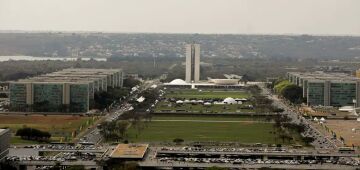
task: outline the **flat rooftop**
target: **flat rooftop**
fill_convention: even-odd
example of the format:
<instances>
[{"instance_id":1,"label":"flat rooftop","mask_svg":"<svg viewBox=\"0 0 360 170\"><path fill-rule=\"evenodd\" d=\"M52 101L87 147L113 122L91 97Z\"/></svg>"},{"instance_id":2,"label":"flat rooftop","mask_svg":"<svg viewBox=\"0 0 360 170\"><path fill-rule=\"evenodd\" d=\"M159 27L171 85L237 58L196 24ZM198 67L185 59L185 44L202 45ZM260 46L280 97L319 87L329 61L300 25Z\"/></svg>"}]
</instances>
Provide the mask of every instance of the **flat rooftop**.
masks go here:
<instances>
[{"instance_id":1,"label":"flat rooftop","mask_svg":"<svg viewBox=\"0 0 360 170\"><path fill-rule=\"evenodd\" d=\"M0 135L1 135L10 129L0 129Z\"/></svg>"},{"instance_id":2,"label":"flat rooftop","mask_svg":"<svg viewBox=\"0 0 360 170\"><path fill-rule=\"evenodd\" d=\"M360 79L354 76L344 73L337 73L319 72L288 72L288 74L293 75L299 77L303 79L321 80L339 80L341 81L345 80L350 81L348 80L355 81L359 81Z\"/></svg>"},{"instance_id":3,"label":"flat rooftop","mask_svg":"<svg viewBox=\"0 0 360 170\"><path fill-rule=\"evenodd\" d=\"M117 146L111 154L110 157L112 158L116 158L133 159L142 159L144 156L146 152L149 145L147 144L118 144Z\"/></svg>"},{"instance_id":4,"label":"flat rooftop","mask_svg":"<svg viewBox=\"0 0 360 170\"><path fill-rule=\"evenodd\" d=\"M41 75L25 79L21 79L16 82L91 82L104 79L115 73L123 71L120 69L90 69L84 68L82 69L66 69L59 71L51 73Z\"/></svg>"}]
</instances>

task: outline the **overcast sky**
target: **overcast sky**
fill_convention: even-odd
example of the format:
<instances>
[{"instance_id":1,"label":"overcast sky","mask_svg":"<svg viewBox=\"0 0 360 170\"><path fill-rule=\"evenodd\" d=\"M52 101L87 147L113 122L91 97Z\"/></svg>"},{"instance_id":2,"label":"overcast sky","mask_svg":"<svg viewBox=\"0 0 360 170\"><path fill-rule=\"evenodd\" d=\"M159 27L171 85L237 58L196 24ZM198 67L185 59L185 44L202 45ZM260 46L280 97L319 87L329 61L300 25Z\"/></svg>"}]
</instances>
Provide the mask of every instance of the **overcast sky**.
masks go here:
<instances>
[{"instance_id":1,"label":"overcast sky","mask_svg":"<svg viewBox=\"0 0 360 170\"><path fill-rule=\"evenodd\" d=\"M360 35L360 0L0 0L0 30L25 30L48 31L93 31L116 32L145 32L168 33L223 33L256 34L325 34Z\"/></svg>"}]
</instances>

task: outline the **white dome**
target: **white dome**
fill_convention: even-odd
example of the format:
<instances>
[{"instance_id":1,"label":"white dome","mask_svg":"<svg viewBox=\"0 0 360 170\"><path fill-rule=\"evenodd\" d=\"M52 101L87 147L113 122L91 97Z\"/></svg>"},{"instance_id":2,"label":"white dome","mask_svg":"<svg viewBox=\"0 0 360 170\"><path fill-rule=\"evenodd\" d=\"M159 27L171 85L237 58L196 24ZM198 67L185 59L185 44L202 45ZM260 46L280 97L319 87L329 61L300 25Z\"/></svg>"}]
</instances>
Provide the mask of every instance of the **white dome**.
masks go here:
<instances>
[{"instance_id":1,"label":"white dome","mask_svg":"<svg viewBox=\"0 0 360 170\"><path fill-rule=\"evenodd\" d=\"M184 80L180 79L176 79L172 80L169 84L173 84L176 85L174 84L179 85L187 84Z\"/></svg>"},{"instance_id":2,"label":"white dome","mask_svg":"<svg viewBox=\"0 0 360 170\"><path fill-rule=\"evenodd\" d=\"M223 101L224 103L231 104L237 104L237 102L235 101L236 100L230 97L227 98L226 97Z\"/></svg>"}]
</instances>

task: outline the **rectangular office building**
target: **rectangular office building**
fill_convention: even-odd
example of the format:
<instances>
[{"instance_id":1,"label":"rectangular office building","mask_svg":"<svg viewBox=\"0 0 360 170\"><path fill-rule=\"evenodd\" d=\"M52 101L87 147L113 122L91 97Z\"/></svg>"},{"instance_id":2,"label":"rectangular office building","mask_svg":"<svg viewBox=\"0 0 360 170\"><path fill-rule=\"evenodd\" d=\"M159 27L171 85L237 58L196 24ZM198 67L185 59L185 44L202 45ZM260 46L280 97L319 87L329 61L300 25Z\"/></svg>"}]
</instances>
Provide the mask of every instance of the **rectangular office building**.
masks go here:
<instances>
[{"instance_id":1,"label":"rectangular office building","mask_svg":"<svg viewBox=\"0 0 360 170\"><path fill-rule=\"evenodd\" d=\"M309 73L309 72L302 73L298 72L287 72L287 77L290 82L299 86L303 88L303 97L307 99L307 104L310 105L317 106L315 105L340 107L343 106L352 106L355 104L358 108L360 105L360 79L343 73L335 73L313 72Z\"/></svg>"},{"instance_id":2,"label":"rectangular office building","mask_svg":"<svg viewBox=\"0 0 360 170\"><path fill-rule=\"evenodd\" d=\"M20 80L10 83L10 107L12 111L22 111L45 112L88 112L90 105L90 100L94 99L94 94L99 91L106 91L110 88L117 88L122 87L123 81L123 72L119 69L66 69L61 71L38 76L36 77Z\"/></svg>"}]
</instances>

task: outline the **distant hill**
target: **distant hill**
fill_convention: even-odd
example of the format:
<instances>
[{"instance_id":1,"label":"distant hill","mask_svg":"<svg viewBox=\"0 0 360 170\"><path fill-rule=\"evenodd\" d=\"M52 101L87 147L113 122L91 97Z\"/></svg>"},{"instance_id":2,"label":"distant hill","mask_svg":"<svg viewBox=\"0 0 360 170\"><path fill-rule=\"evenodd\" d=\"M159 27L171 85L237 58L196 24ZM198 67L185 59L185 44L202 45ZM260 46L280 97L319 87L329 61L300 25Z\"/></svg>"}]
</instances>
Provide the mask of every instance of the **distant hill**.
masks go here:
<instances>
[{"instance_id":1,"label":"distant hill","mask_svg":"<svg viewBox=\"0 0 360 170\"><path fill-rule=\"evenodd\" d=\"M184 51L183 47L185 43L194 42L201 44L201 52L202 57L248 58L307 58L330 59L338 59L360 57L360 37L338 36L317 36L301 35L297 36L283 35L214 35L192 34L134 34L88 33L0 33L0 55L56 56L91 57L129 57L133 56L152 57L160 56L175 57L184 57Z\"/></svg>"}]
</instances>

